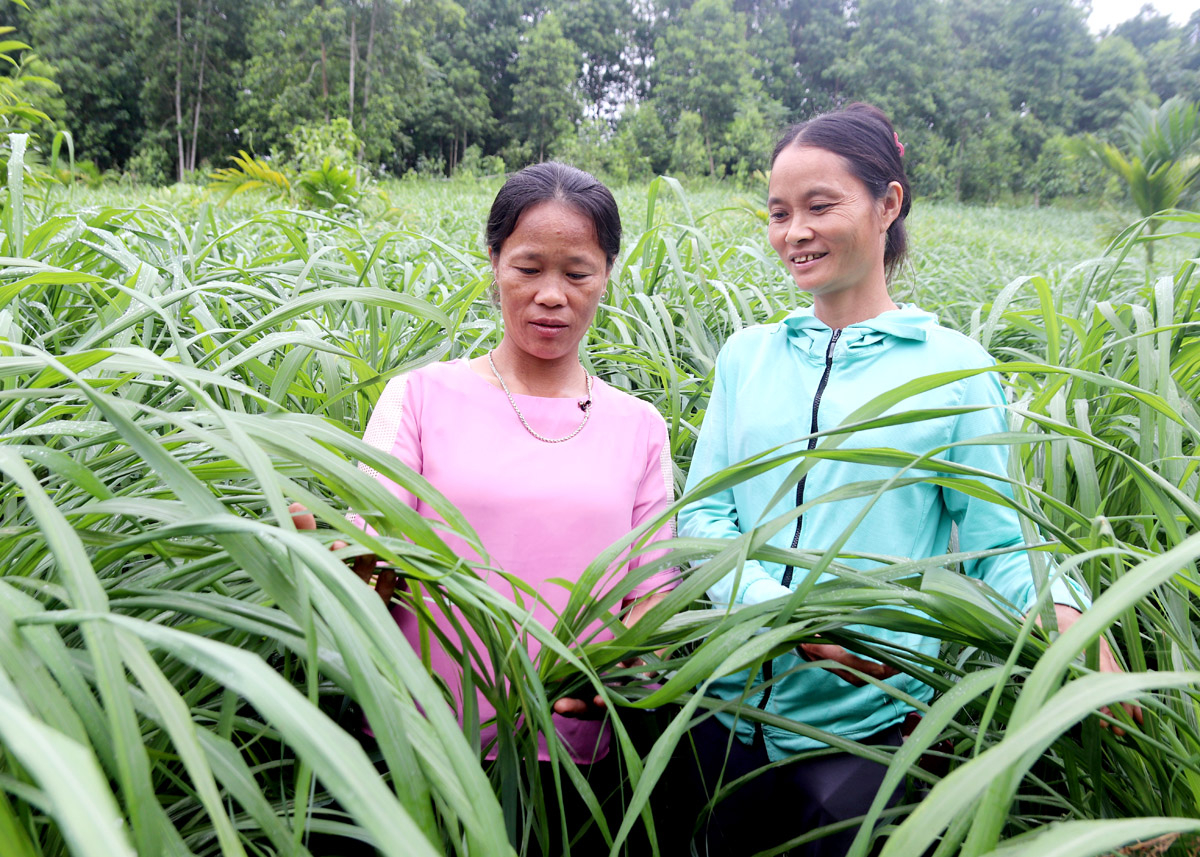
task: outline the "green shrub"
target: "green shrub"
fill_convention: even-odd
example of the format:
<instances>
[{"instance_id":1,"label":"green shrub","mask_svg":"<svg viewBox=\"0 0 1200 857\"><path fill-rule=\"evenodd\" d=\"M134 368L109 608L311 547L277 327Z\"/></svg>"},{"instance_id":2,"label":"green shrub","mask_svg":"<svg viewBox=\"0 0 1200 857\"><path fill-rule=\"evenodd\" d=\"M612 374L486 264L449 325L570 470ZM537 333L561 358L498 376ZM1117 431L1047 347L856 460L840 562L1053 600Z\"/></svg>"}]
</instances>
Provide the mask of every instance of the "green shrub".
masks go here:
<instances>
[{"instance_id":1,"label":"green shrub","mask_svg":"<svg viewBox=\"0 0 1200 857\"><path fill-rule=\"evenodd\" d=\"M353 168L363 145L347 118L339 117L330 121L296 126L287 136L287 142L290 149L289 168L296 172L324 169L327 162L339 168Z\"/></svg>"},{"instance_id":2,"label":"green shrub","mask_svg":"<svg viewBox=\"0 0 1200 857\"><path fill-rule=\"evenodd\" d=\"M151 137L145 137L139 144L137 149L126 165L125 172L135 183L153 186L161 186L171 183L174 179L173 173L174 163L163 145Z\"/></svg>"},{"instance_id":3,"label":"green shrub","mask_svg":"<svg viewBox=\"0 0 1200 857\"><path fill-rule=\"evenodd\" d=\"M675 124L673 131L674 142L670 162L670 171L674 174L684 176L701 176L708 173L708 156L704 146L701 117L695 112L683 111Z\"/></svg>"},{"instance_id":4,"label":"green shrub","mask_svg":"<svg viewBox=\"0 0 1200 857\"><path fill-rule=\"evenodd\" d=\"M617 151L617 155L627 166L630 179L645 181L668 171L671 162L672 144L655 106L649 101L636 104L622 114L613 144Z\"/></svg>"},{"instance_id":5,"label":"green shrub","mask_svg":"<svg viewBox=\"0 0 1200 857\"><path fill-rule=\"evenodd\" d=\"M358 203L357 181L354 173L351 169L335 164L330 158L326 158L320 168L303 171L295 186L303 203L307 206L317 209L330 209L338 207L352 208Z\"/></svg>"}]
</instances>

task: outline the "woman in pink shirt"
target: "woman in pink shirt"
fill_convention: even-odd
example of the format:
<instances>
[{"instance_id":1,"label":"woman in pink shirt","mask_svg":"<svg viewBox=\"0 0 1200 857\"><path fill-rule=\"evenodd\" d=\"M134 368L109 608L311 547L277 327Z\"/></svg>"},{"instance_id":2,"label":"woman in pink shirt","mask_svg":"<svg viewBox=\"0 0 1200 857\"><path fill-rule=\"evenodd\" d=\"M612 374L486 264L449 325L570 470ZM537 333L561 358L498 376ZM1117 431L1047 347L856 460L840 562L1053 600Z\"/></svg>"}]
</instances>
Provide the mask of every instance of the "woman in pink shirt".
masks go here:
<instances>
[{"instance_id":1,"label":"woman in pink shirt","mask_svg":"<svg viewBox=\"0 0 1200 857\"><path fill-rule=\"evenodd\" d=\"M498 589L511 597L513 586L494 567L537 590L537 602L522 598L532 618L550 629L569 600L572 584L600 552L633 530L659 518L673 500L672 471L665 422L652 406L591 377L580 364L579 347L604 295L620 243L621 221L611 192L589 174L559 163L543 163L519 171L499 190L487 221L486 240L494 278L493 297L503 315L504 335L495 350L480 357L433 364L392 379L376 405L364 434L367 443L390 452L421 475L452 502L475 529L489 556L480 558L460 539L445 533L448 543ZM561 698L553 702L556 737L576 763L597 766L609 754L610 734L597 700ZM460 661L439 647L435 634L423 634L411 603L402 595L391 610L414 648L427 647L431 668L445 680L462 712ZM672 574L654 574L634 587L625 621L634 622L672 585ZM369 471L422 515L437 518L430 506L384 476ZM485 753L495 737L494 710L480 694L478 704ZM452 639L460 637L456 625L429 603L439 628ZM396 584L390 571L376 584L381 596L390 601ZM602 845L602 837L592 830L571 851L589 853L588 843ZM555 737L541 735L538 758L549 760L547 742ZM630 560L631 570L655 557L651 552ZM671 537L669 523L656 532L654 539ZM374 569L357 564L361 577ZM527 636L532 656L538 644ZM468 627L469 643L479 643Z\"/></svg>"}]
</instances>

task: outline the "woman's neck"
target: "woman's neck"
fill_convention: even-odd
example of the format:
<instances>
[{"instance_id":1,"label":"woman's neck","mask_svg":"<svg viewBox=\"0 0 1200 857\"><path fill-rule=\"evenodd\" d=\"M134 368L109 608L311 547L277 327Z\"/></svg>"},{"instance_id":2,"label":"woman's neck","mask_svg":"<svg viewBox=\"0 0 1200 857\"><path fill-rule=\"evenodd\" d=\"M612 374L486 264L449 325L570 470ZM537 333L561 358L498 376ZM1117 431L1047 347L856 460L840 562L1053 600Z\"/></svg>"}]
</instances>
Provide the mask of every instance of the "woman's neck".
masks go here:
<instances>
[{"instance_id":1,"label":"woman's neck","mask_svg":"<svg viewBox=\"0 0 1200 857\"><path fill-rule=\"evenodd\" d=\"M587 392L587 377L575 352L553 361L535 357L503 340L491 355L496 369L500 374L511 393L549 398L568 398L585 396ZM485 356L472 361L472 368L493 383L499 385Z\"/></svg>"},{"instance_id":2,"label":"woman's neck","mask_svg":"<svg viewBox=\"0 0 1200 857\"><path fill-rule=\"evenodd\" d=\"M832 329L840 329L850 325L876 317L881 314L898 308L897 304L893 301L885 286L870 290L865 294L856 290L845 290L815 297L813 310L816 317Z\"/></svg>"}]
</instances>

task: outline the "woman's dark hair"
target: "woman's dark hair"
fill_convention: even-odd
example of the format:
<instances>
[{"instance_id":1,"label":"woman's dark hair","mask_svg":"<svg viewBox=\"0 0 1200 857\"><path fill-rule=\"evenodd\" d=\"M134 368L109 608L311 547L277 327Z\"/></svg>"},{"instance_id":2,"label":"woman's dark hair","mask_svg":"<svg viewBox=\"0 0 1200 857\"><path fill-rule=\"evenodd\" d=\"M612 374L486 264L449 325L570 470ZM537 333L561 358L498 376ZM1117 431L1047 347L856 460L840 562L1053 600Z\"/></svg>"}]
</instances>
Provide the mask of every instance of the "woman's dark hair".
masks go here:
<instances>
[{"instance_id":1,"label":"woman's dark hair","mask_svg":"<svg viewBox=\"0 0 1200 857\"><path fill-rule=\"evenodd\" d=\"M846 162L850 171L864 184L876 200L885 197L890 181L899 183L903 191L902 207L898 216L888 229L884 259L885 269L889 278L902 260L907 250L905 219L911 207L910 185L902 162L903 151L891 122L879 108L864 103L853 103L840 110L821 115L787 128L774 149L771 159L772 167L782 151L793 145L817 147L841 156Z\"/></svg>"},{"instance_id":2,"label":"woman's dark hair","mask_svg":"<svg viewBox=\"0 0 1200 857\"><path fill-rule=\"evenodd\" d=\"M621 225L617 205L610 190L589 173L558 162L544 162L527 167L512 175L497 193L488 217L485 235L487 245L496 255L514 230L521 214L530 207L548 200L560 201L588 217L594 226L599 246L605 254L608 266L612 265L620 249Z\"/></svg>"}]
</instances>

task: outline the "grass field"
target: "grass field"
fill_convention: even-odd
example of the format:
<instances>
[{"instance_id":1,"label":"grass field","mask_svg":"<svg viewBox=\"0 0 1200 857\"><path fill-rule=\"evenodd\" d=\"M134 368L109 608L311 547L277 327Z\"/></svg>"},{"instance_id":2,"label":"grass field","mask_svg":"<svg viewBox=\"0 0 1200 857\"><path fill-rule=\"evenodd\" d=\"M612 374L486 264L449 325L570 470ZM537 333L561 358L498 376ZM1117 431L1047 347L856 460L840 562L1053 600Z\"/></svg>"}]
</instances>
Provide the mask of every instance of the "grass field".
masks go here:
<instances>
[{"instance_id":1,"label":"grass field","mask_svg":"<svg viewBox=\"0 0 1200 857\"><path fill-rule=\"evenodd\" d=\"M1200 541L1200 337L1198 333L1200 214L1173 215L1151 271L1143 254L1117 212L915 206L912 260L896 289L982 341L1003 362L1012 396L1012 476L1030 540L1052 540L1041 556L1088 584L1097 596L1085 619L1051 643L936 570L963 557L892 565L871 576L840 574L801 603L726 617L693 607L708 586L757 549L753 532L722 553L681 538L667 561L691 567L684 584L634 628L601 645L577 635L609 605L588 595L612 555L597 558L558 625L517 627L513 606L458 563L436 532L354 467L359 458L399 480L413 480L358 439L386 379L427 361L480 352L498 341L480 232L496 183L391 183L364 197L360 211L325 215L273 209L246 193L222 207L197 188L47 192L11 175L0 266L0 550L0 841L4 855L307 854L313 833L363 837L388 855L525 853L535 841L604 835L618 854L634 826L654 827L648 799L683 728L709 704L694 687L851 624L932 629L948 643L938 670L897 662L942 691L920 728L890 762L895 783L908 781L908 798L881 829L884 855L1097 855L1167 834L1180 855L1200 828L1200 649L1197 645ZM662 181L618 190L626 228L623 257L585 349L592 370L651 402L667 417L680 486L706 405L715 353L733 330L783 314L802 300L765 243L761 199L748 192ZM487 647L473 652L447 641L499 712L498 764L481 766L478 721L460 728L441 691L379 603L325 547L340 536L402 568L412 587L459 608ZM629 785L623 826L551 831L545 808L584 781L565 757L546 779L529 760L537 729L548 722L546 686L606 693ZM658 708L665 728L650 751L635 747L622 718L635 708ZM1117 738L1094 711L1122 699L1139 699L1148 717ZM654 687L620 661L666 646L663 683ZM1108 634L1129 671L1119 677L1091 672L1098 636ZM943 739L951 741L950 773L939 778L916 767L917 756ZM295 532L285 508L301 499L323 523L315 537ZM341 728L368 716L379 744L371 756ZM356 532L343 516L347 508L370 510L380 536ZM842 570L835 558L796 553L793 564ZM442 503L448 525L471 541L470 527ZM536 662L524 655L523 634L544 643ZM854 854L868 854L872 816ZM836 445L837 431L822 438L818 455ZM915 608L864 612L862 604ZM815 460L798 458L794 478Z\"/></svg>"}]
</instances>

